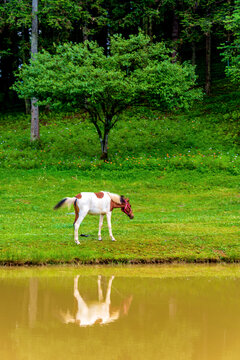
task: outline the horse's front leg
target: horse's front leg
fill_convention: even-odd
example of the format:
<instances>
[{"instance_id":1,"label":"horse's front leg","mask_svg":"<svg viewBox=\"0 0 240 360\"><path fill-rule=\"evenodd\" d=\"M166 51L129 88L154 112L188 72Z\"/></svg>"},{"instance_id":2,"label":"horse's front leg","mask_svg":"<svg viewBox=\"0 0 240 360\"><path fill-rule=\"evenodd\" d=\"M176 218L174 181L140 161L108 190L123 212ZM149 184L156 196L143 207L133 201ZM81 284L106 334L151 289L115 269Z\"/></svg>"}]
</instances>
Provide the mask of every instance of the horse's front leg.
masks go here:
<instances>
[{"instance_id":1,"label":"horse's front leg","mask_svg":"<svg viewBox=\"0 0 240 360\"><path fill-rule=\"evenodd\" d=\"M99 223L98 239L100 242L102 240L101 233L101 227L102 229L104 215L101 214L100 216Z\"/></svg>"},{"instance_id":2,"label":"horse's front leg","mask_svg":"<svg viewBox=\"0 0 240 360\"><path fill-rule=\"evenodd\" d=\"M74 296L77 301L78 305L78 312L83 311L81 312L88 310L88 306L87 305L81 296L78 289L78 283L79 275L77 275L74 279Z\"/></svg>"},{"instance_id":3,"label":"horse's front leg","mask_svg":"<svg viewBox=\"0 0 240 360\"><path fill-rule=\"evenodd\" d=\"M74 239L77 245L81 244L80 243L78 239L78 230L81 223L87 214L87 211L81 211L79 214L77 219L74 224Z\"/></svg>"},{"instance_id":4,"label":"horse's front leg","mask_svg":"<svg viewBox=\"0 0 240 360\"><path fill-rule=\"evenodd\" d=\"M99 275L98 278L98 294L99 302L103 302L103 295L101 283L101 275Z\"/></svg>"},{"instance_id":5,"label":"horse's front leg","mask_svg":"<svg viewBox=\"0 0 240 360\"><path fill-rule=\"evenodd\" d=\"M113 235L112 233L111 220L111 216L112 212L109 212L105 215L107 216L107 220L109 232L110 238L111 236L112 241L116 241L116 240Z\"/></svg>"}]
</instances>

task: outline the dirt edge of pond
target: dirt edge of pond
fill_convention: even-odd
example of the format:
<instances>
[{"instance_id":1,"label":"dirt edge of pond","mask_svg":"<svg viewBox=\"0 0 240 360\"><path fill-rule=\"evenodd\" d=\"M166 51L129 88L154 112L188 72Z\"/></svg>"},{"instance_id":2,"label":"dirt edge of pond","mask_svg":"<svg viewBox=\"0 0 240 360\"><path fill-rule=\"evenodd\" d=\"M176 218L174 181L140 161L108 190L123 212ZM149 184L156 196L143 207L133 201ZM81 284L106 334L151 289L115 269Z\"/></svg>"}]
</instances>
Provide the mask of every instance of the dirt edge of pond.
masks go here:
<instances>
[{"instance_id":1,"label":"dirt edge of pond","mask_svg":"<svg viewBox=\"0 0 240 360\"><path fill-rule=\"evenodd\" d=\"M98 259L83 260L76 258L70 261L52 260L43 261L31 260L24 261L18 260L12 260L0 261L0 266L12 267L13 266L36 266L59 265L118 265L140 265L138 264L144 265L144 264L148 265L161 264L165 265L170 264L222 264L220 263L235 264L240 263L240 259L220 258L190 259L180 259L172 258L164 259L160 258L148 259Z\"/></svg>"}]
</instances>

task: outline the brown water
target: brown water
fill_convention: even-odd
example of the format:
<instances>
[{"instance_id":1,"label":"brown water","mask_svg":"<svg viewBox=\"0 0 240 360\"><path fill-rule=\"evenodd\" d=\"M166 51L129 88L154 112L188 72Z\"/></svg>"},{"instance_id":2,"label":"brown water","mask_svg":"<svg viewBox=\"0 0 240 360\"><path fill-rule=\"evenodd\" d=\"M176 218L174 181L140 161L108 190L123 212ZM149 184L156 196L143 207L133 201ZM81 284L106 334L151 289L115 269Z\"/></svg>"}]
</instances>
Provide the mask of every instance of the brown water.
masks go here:
<instances>
[{"instance_id":1,"label":"brown water","mask_svg":"<svg viewBox=\"0 0 240 360\"><path fill-rule=\"evenodd\" d=\"M239 270L229 272L225 267L209 275L209 271L200 271L192 276L191 268L185 268L180 275L178 268L172 269L164 267L153 268L145 272L143 267L125 269L107 268L107 272L102 268L89 269L89 274L86 268L73 269L27 270L15 269L11 271L0 270L0 359L5 360L90 359L125 359L146 359L201 360L240 359L240 278Z\"/></svg>"}]
</instances>

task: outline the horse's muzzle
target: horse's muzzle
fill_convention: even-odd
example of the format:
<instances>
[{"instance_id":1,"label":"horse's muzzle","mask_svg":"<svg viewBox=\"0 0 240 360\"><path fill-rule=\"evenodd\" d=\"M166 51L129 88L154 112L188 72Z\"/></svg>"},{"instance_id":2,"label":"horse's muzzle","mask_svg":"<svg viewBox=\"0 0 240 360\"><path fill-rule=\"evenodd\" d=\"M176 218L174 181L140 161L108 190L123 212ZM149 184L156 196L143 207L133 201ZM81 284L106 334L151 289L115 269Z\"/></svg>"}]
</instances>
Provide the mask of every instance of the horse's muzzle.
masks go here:
<instances>
[{"instance_id":1,"label":"horse's muzzle","mask_svg":"<svg viewBox=\"0 0 240 360\"><path fill-rule=\"evenodd\" d=\"M134 218L134 215L132 215L128 217L130 217L130 219L132 219Z\"/></svg>"}]
</instances>

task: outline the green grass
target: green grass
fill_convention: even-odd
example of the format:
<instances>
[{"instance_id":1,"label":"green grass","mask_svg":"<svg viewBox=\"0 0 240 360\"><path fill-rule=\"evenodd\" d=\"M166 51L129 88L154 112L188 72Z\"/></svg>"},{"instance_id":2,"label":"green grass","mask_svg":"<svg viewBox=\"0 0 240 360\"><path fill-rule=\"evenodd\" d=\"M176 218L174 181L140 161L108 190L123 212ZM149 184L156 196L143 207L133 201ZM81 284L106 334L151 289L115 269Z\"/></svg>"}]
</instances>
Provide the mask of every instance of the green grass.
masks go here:
<instances>
[{"instance_id":1,"label":"green grass","mask_svg":"<svg viewBox=\"0 0 240 360\"><path fill-rule=\"evenodd\" d=\"M86 114L82 113L61 114L53 113L48 114L40 113L40 132L41 138L38 143L30 143L30 117L23 114L0 114L0 167L10 169L53 169L63 170L70 169L93 170L97 168L122 169L127 170L131 169L162 170L171 171L177 169L196 169L203 173L225 170L232 174L240 175L240 130L239 91L231 88L222 87L221 83L216 85L214 95L205 99L203 103L198 103L190 112L180 112L172 114L165 114L149 109L128 109L121 117L110 133L109 140L109 163L103 164L100 160L100 144L95 128L90 122Z\"/></svg>"},{"instance_id":2,"label":"green grass","mask_svg":"<svg viewBox=\"0 0 240 360\"><path fill-rule=\"evenodd\" d=\"M0 171L1 191L0 226L1 233L0 250L0 264L46 264L79 263L118 263L184 262L217 262L221 261L232 262L240 260L240 235L239 224L240 216L239 177L221 172L217 174L200 174L196 171L177 171L168 173L152 171L124 172L119 178L119 171L96 170L95 175L90 171L56 171L30 170ZM87 238L80 238L81 245L77 246L73 239L73 225L74 215L69 215L73 210L63 209L53 212L53 205L66 196L73 196L82 191L91 191L108 190L129 196L136 217L132 221L117 209L113 212L112 225L117 242L112 242L109 237L105 218L102 243L97 240L98 216L86 216L79 232L91 235Z\"/></svg>"},{"instance_id":3,"label":"green grass","mask_svg":"<svg viewBox=\"0 0 240 360\"><path fill-rule=\"evenodd\" d=\"M215 84L214 94L200 102L189 112L179 112L172 114L165 114L149 109L128 109L120 118L115 128L111 131L109 141L109 162L100 162L100 144L95 130L85 113L58 114L54 113L40 115L40 130L41 138L39 142L30 143L30 117L19 113L0 114L0 194L1 198L0 217L0 264L13 264L103 263L108 262L120 263L163 262L216 262L220 261L231 262L240 261L240 199L239 195L240 179L240 130L239 91L220 82ZM73 225L74 215L69 215L73 210L52 211L53 206L64 197L73 196L82 191L95 191L106 190L129 196L135 213L135 219L131 221L120 211L114 210L112 222L116 243L110 241L106 223L103 229L103 242L97 241L98 217L87 216L83 223L80 232L91 235L87 238L81 238L81 246L76 246L73 240Z\"/></svg>"}]
</instances>

